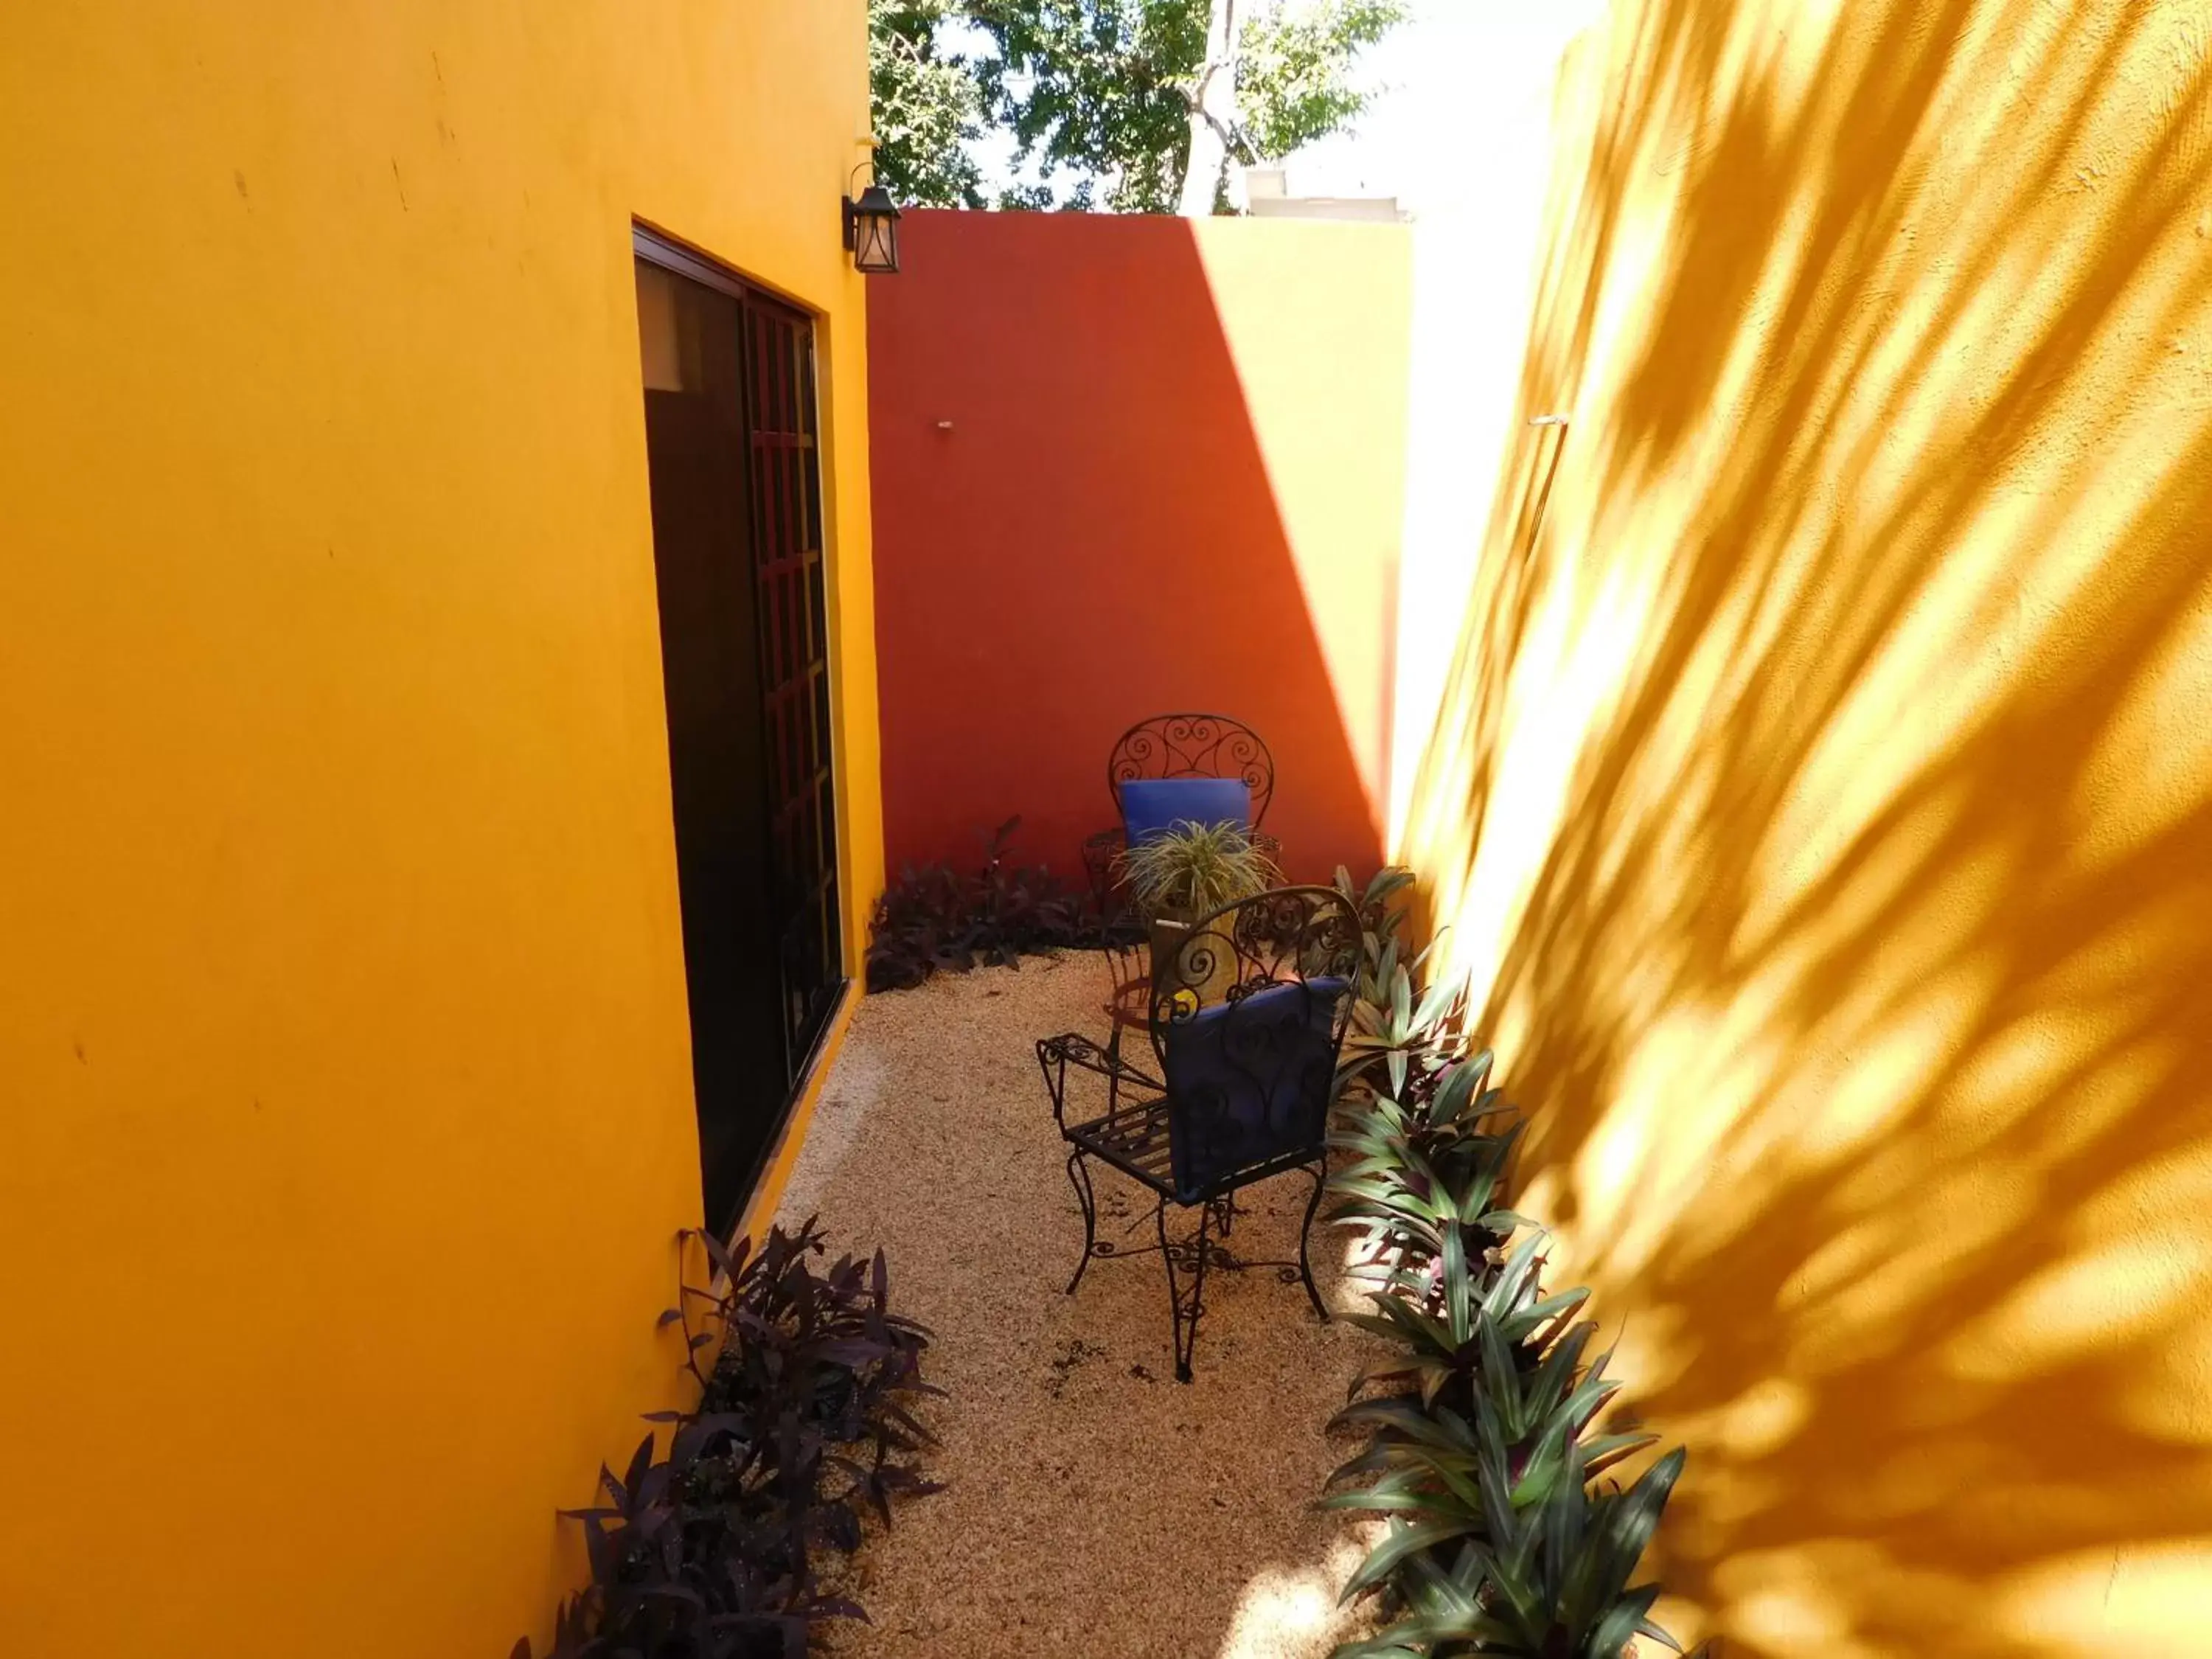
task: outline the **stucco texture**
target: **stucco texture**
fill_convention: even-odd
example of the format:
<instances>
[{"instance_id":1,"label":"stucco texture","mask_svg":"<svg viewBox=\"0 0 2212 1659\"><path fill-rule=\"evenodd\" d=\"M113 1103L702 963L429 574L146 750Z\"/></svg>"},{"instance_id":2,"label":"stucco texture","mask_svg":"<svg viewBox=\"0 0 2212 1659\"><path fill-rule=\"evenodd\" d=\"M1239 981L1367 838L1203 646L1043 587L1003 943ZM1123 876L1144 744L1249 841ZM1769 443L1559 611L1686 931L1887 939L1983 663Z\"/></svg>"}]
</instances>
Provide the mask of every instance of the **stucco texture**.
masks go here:
<instances>
[{"instance_id":1,"label":"stucco texture","mask_svg":"<svg viewBox=\"0 0 2212 1659\"><path fill-rule=\"evenodd\" d=\"M1643 1413L1692 1454L1662 1545L1679 1624L1741 1656L2057 1657L2212 1651L2212 34L2201 6L1981 0L1626 0L1577 48L1561 86L1559 155L1521 389L1523 414L1570 411L1571 428L1523 428L1487 527L1403 837L1532 1123L1526 1204L1562 1230L1561 1269L1594 1282Z\"/></svg>"},{"instance_id":2,"label":"stucco texture","mask_svg":"<svg viewBox=\"0 0 2212 1659\"><path fill-rule=\"evenodd\" d=\"M871 299L870 379L886 840L890 863L978 860L978 832L1019 813L1019 854L1079 877L1083 838L1118 821L1105 770L1117 737L1141 719L1176 710L1222 712L1247 722L1272 750L1277 784L1266 820L1293 876L1326 879L1339 862L1369 870L1381 860L1387 811L1395 595L1407 463L1412 243L1403 225L939 212L908 216L906 271Z\"/></svg>"},{"instance_id":3,"label":"stucco texture","mask_svg":"<svg viewBox=\"0 0 2212 1659\"><path fill-rule=\"evenodd\" d=\"M14 1502L0 1528L0 1648L17 1659L503 1656L581 1571L575 1529L556 1520L671 1393L678 1354L653 1330L678 1272L673 1235L701 1209L669 795L630 238L634 216L690 241L820 314L849 910L862 919L879 881L860 285L839 246L837 206L868 125L861 0L516 7L483 0L141 0L23 12L0 53L0 1091L9 1144L0 1161L0 1404Z\"/></svg>"}]
</instances>

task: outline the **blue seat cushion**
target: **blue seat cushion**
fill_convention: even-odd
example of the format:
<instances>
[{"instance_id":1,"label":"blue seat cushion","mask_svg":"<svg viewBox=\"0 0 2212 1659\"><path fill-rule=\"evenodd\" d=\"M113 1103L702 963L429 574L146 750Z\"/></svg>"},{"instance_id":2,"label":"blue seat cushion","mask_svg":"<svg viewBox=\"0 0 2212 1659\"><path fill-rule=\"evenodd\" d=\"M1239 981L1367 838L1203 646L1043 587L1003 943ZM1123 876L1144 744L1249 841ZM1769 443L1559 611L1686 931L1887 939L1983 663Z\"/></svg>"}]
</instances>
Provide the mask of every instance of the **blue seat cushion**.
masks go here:
<instances>
[{"instance_id":1,"label":"blue seat cushion","mask_svg":"<svg viewBox=\"0 0 2212 1659\"><path fill-rule=\"evenodd\" d=\"M1237 1000L1214 1004L1165 1029L1164 1062L1170 1117L1171 1175L1179 1202L1194 1202L1231 1175L1286 1155L1322 1151L1334 1085L1339 1005L1351 990L1348 979L1333 975L1273 987Z\"/></svg>"},{"instance_id":2,"label":"blue seat cushion","mask_svg":"<svg viewBox=\"0 0 2212 1659\"><path fill-rule=\"evenodd\" d=\"M1195 777L1153 780L1129 780L1119 785L1127 842L1131 846L1145 844L1178 823L1208 825L1227 822L1249 830L1251 817L1250 789L1242 780Z\"/></svg>"}]
</instances>

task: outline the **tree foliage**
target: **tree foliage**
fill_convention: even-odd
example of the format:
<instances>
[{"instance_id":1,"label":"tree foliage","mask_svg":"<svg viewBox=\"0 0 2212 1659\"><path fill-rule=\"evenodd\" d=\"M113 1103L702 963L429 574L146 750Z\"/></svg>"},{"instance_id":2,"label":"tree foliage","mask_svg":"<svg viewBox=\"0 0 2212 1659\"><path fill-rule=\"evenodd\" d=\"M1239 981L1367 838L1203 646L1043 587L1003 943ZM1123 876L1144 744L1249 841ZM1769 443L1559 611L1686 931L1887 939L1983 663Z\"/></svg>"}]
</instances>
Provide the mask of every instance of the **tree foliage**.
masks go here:
<instances>
[{"instance_id":1,"label":"tree foliage","mask_svg":"<svg viewBox=\"0 0 2212 1659\"><path fill-rule=\"evenodd\" d=\"M986 204L981 169L967 146L982 132L981 89L970 64L942 46L943 25L957 20L954 0L870 0L870 62L877 178L903 204L939 207L981 207Z\"/></svg>"},{"instance_id":2,"label":"tree foliage","mask_svg":"<svg viewBox=\"0 0 2212 1659\"><path fill-rule=\"evenodd\" d=\"M1361 51L1382 40L1406 15L1402 0L1328 0L1324 3L1285 11L1247 28L1239 71L1239 94L1250 160L1274 160L1346 127L1368 106L1372 93L1352 82L1351 72Z\"/></svg>"},{"instance_id":3,"label":"tree foliage","mask_svg":"<svg viewBox=\"0 0 2212 1659\"><path fill-rule=\"evenodd\" d=\"M975 0L978 23L994 47L978 65L990 118L1011 130L1019 161L1035 164L1043 191L1007 205L1050 205L1063 175L1079 189L1087 185L1112 210L1143 212L1169 211L1175 201L1188 143L1187 90L1204 58L1206 0Z\"/></svg>"},{"instance_id":4,"label":"tree foliage","mask_svg":"<svg viewBox=\"0 0 2212 1659\"><path fill-rule=\"evenodd\" d=\"M1018 162L1034 177L1002 191L999 205L1172 211L1190 158L1192 106L1207 64L1207 28L1217 0L872 0L880 158L884 179L908 201L980 206L982 183L966 144L990 127L1009 134ZM1354 78L1358 56L1403 18L1406 0L1238 0L1231 161L1245 165L1274 159L1343 128L1365 109L1370 94Z\"/></svg>"}]
</instances>

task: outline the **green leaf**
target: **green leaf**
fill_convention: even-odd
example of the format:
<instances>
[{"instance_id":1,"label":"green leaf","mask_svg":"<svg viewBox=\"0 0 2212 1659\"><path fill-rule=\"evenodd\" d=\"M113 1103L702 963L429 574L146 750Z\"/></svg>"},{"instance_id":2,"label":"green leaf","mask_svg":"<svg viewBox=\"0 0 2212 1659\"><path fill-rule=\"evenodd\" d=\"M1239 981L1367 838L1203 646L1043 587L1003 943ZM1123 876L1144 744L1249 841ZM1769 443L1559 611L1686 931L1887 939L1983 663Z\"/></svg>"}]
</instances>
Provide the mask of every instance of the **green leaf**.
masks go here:
<instances>
[{"instance_id":1,"label":"green leaf","mask_svg":"<svg viewBox=\"0 0 2212 1659\"><path fill-rule=\"evenodd\" d=\"M1389 1535L1373 1549L1348 1581L1340 1598L1340 1603L1349 1602L1367 1589L1381 1583L1409 1554L1463 1534L1468 1528L1459 1521L1438 1521L1413 1526L1394 1518Z\"/></svg>"},{"instance_id":2,"label":"green leaf","mask_svg":"<svg viewBox=\"0 0 2212 1659\"><path fill-rule=\"evenodd\" d=\"M1639 1631L1659 1593L1659 1586L1650 1585L1632 1591L1613 1605L1596 1623L1585 1650L1594 1659L1617 1659Z\"/></svg>"},{"instance_id":3,"label":"green leaf","mask_svg":"<svg viewBox=\"0 0 2212 1659\"><path fill-rule=\"evenodd\" d=\"M1533 1408L1547 1418L1557 1411L1567 1398L1580 1364L1580 1357L1595 1328L1587 1322L1570 1332L1565 1340L1556 1343L1545 1356L1534 1374L1529 1392Z\"/></svg>"},{"instance_id":4,"label":"green leaf","mask_svg":"<svg viewBox=\"0 0 2212 1659\"><path fill-rule=\"evenodd\" d=\"M1622 1433L1597 1437L1584 1443L1584 1461L1587 1472L1594 1477L1644 1448L1656 1443L1659 1437L1656 1434L1645 1433Z\"/></svg>"},{"instance_id":5,"label":"green leaf","mask_svg":"<svg viewBox=\"0 0 2212 1659\"><path fill-rule=\"evenodd\" d=\"M1467 1255L1461 1229L1449 1225L1443 1230L1442 1257L1445 1311L1451 1340L1455 1347L1465 1345L1472 1334L1471 1323L1475 1313L1472 1287L1469 1279Z\"/></svg>"},{"instance_id":6,"label":"green leaf","mask_svg":"<svg viewBox=\"0 0 2212 1659\"><path fill-rule=\"evenodd\" d=\"M1330 1495L1321 1499L1319 1507L1325 1510L1370 1510L1378 1512L1431 1512L1437 1507L1433 1495L1415 1491L1384 1491L1378 1487Z\"/></svg>"},{"instance_id":7,"label":"green leaf","mask_svg":"<svg viewBox=\"0 0 2212 1659\"><path fill-rule=\"evenodd\" d=\"M1457 988L1450 985L1438 985L1431 988L1422 999L1413 1016L1413 1024L1417 1029L1425 1029L1435 1024L1453 1004L1458 994Z\"/></svg>"},{"instance_id":8,"label":"green leaf","mask_svg":"<svg viewBox=\"0 0 2212 1659\"><path fill-rule=\"evenodd\" d=\"M1432 1416L1401 1400L1358 1401L1340 1411L1332 1421L1342 1426L1364 1422L1394 1429L1411 1442L1449 1452L1473 1450L1472 1437L1452 1413L1443 1411Z\"/></svg>"},{"instance_id":9,"label":"green leaf","mask_svg":"<svg viewBox=\"0 0 2212 1659\"><path fill-rule=\"evenodd\" d=\"M1685 1450L1678 1447L1655 1463L1628 1492L1608 1504L1602 1551L1607 1582L1626 1583L1645 1550L1687 1457Z\"/></svg>"},{"instance_id":10,"label":"green leaf","mask_svg":"<svg viewBox=\"0 0 2212 1659\"><path fill-rule=\"evenodd\" d=\"M1462 1063L1449 1069L1438 1087L1431 1106L1431 1121L1440 1126L1455 1124L1472 1102L1475 1079Z\"/></svg>"}]
</instances>

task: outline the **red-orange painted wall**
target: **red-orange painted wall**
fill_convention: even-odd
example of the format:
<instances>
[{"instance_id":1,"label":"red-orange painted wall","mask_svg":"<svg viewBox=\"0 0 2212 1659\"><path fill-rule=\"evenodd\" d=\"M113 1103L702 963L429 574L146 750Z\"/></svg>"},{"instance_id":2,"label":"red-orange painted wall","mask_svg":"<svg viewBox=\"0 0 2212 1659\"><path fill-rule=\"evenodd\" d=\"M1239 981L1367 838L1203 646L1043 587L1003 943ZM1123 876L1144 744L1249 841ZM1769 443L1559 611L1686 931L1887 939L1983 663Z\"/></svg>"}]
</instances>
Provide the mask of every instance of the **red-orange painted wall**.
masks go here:
<instances>
[{"instance_id":1,"label":"red-orange painted wall","mask_svg":"<svg viewBox=\"0 0 2212 1659\"><path fill-rule=\"evenodd\" d=\"M1398 527L1401 509L1409 263L1400 228L1070 216L915 213L904 221L904 270L870 288L871 421L886 850L890 862L973 859L980 829L1019 812L1022 853L1078 877L1081 838L1116 821L1103 774L1113 740L1139 717L1179 708L1228 712L1254 726L1274 752L1279 783L1266 826L1281 837L1291 875L1323 878L1340 861L1364 872L1382 859Z\"/></svg>"}]
</instances>

